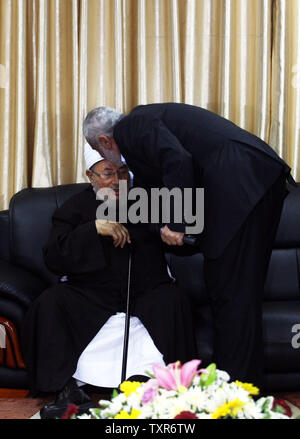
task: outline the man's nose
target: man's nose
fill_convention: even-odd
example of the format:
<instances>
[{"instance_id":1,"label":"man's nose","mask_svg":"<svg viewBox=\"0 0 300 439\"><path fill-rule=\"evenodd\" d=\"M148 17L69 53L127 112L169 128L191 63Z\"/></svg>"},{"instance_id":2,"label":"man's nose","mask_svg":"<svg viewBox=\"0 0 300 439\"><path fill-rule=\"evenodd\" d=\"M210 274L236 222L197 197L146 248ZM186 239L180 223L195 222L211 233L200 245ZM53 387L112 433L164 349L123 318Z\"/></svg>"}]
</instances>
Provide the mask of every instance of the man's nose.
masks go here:
<instances>
[{"instance_id":1,"label":"man's nose","mask_svg":"<svg viewBox=\"0 0 300 439\"><path fill-rule=\"evenodd\" d=\"M112 181L113 183L118 185L119 183L119 177L118 172L115 172L113 177L113 181Z\"/></svg>"}]
</instances>

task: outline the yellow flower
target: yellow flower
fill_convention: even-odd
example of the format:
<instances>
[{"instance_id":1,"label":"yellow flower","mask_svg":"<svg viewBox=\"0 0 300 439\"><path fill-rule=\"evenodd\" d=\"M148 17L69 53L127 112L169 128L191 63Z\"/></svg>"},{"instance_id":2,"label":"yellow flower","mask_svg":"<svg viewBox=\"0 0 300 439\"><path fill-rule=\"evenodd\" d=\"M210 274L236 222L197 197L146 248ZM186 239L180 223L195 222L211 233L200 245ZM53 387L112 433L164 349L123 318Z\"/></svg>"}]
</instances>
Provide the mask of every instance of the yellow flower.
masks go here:
<instances>
[{"instance_id":1,"label":"yellow flower","mask_svg":"<svg viewBox=\"0 0 300 439\"><path fill-rule=\"evenodd\" d=\"M179 389L177 389L180 394L184 393L184 392L186 389L186 387L182 385L177 388Z\"/></svg>"},{"instance_id":2,"label":"yellow flower","mask_svg":"<svg viewBox=\"0 0 300 439\"><path fill-rule=\"evenodd\" d=\"M129 413L123 410L121 410L120 413L119 413L113 418L116 419L130 419L130 417Z\"/></svg>"},{"instance_id":3,"label":"yellow flower","mask_svg":"<svg viewBox=\"0 0 300 439\"><path fill-rule=\"evenodd\" d=\"M120 386L120 390L128 397L131 393L136 392L136 391L140 386L141 384L142 383L133 381L134 382L128 381L123 381Z\"/></svg>"},{"instance_id":4,"label":"yellow flower","mask_svg":"<svg viewBox=\"0 0 300 439\"><path fill-rule=\"evenodd\" d=\"M259 388L254 386L253 384L249 383L244 383L239 381L235 381L236 385L241 387L245 390L251 395L258 395L259 393Z\"/></svg>"},{"instance_id":5,"label":"yellow flower","mask_svg":"<svg viewBox=\"0 0 300 439\"><path fill-rule=\"evenodd\" d=\"M132 409L130 414L127 412L123 410L114 417L114 419L137 419L142 412L136 409Z\"/></svg>"},{"instance_id":6,"label":"yellow flower","mask_svg":"<svg viewBox=\"0 0 300 439\"><path fill-rule=\"evenodd\" d=\"M224 404L216 409L214 413L212 415L212 419L217 419L227 416L225 415L230 415L234 417L235 417L237 413L242 407L245 403L236 398L235 400L229 402Z\"/></svg>"}]
</instances>

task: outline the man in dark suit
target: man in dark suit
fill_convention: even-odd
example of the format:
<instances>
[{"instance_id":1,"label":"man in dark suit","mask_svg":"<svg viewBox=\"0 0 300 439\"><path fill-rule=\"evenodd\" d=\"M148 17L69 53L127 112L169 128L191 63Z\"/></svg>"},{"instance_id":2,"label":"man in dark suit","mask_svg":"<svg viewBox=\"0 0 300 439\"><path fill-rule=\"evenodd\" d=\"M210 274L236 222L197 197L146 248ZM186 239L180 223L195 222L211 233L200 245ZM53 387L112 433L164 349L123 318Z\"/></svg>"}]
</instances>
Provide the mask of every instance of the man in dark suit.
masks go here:
<instances>
[{"instance_id":1,"label":"man in dark suit","mask_svg":"<svg viewBox=\"0 0 300 439\"><path fill-rule=\"evenodd\" d=\"M91 111L85 119L83 129L87 141L107 159L119 163L121 153L137 179L146 187L189 188L204 187L204 229L201 235L201 244L204 257L204 271L206 286L210 295L214 321L214 358L219 368L228 371L233 379L250 380L261 386L263 369L262 316L262 299L265 279L284 199L287 194L286 179L295 184L290 174L291 168L262 140L218 115L199 107L177 103L164 103L137 106L127 116L107 107L101 107ZM162 230L162 240L171 245L182 245L186 223L176 223L171 215L170 222Z\"/></svg>"}]
</instances>

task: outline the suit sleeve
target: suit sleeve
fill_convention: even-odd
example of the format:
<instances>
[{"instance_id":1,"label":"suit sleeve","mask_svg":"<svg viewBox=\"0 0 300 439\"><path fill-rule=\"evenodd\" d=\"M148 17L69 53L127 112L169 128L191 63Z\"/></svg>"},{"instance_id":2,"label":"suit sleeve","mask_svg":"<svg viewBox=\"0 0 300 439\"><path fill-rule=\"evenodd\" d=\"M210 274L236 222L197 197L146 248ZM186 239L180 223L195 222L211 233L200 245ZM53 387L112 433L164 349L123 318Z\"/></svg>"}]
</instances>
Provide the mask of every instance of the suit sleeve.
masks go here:
<instances>
[{"instance_id":1,"label":"suit sleeve","mask_svg":"<svg viewBox=\"0 0 300 439\"><path fill-rule=\"evenodd\" d=\"M149 118L141 115L130 117L123 129L123 136L116 140L121 142L125 141L128 156L132 157L138 168L142 169L143 165L152 167L154 173L159 172L164 186L170 190L174 188L180 188L183 197L183 188L194 188L194 171L192 157L190 153L183 147L177 138L160 119ZM171 203L170 222L168 226L171 230L176 231L184 232L185 226L184 220L180 223L174 221L174 207ZM182 219L184 217L182 208Z\"/></svg>"},{"instance_id":2,"label":"suit sleeve","mask_svg":"<svg viewBox=\"0 0 300 439\"><path fill-rule=\"evenodd\" d=\"M66 275L83 274L104 269L106 266L106 262L100 235L98 235L94 220L82 223L82 216L79 209L76 207L76 203L70 199L64 205L57 209L52 218L53 226L47 243L43 248L43 252L45 263L49 270L59 275Z\"/></svg>"}]
</instances>

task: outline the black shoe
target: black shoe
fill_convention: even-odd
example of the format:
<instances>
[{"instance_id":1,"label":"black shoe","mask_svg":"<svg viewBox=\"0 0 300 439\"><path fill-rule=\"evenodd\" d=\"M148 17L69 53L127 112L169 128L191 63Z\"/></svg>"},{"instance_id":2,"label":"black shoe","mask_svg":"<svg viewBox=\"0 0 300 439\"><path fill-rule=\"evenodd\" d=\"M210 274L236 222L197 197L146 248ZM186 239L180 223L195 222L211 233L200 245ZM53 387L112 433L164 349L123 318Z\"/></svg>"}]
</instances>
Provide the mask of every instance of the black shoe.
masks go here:
<instances>
[{"instance_id":1,"label":"black shoe","mask_svg":"<svg viewBox=\"0 0 300 439\"><path fill-rule=\"evenodd\" d=\"M142 375L134 375L130 377L125 380L133 382L135 381L143 383L148 381L150 378L150 377ZM117 393L122 393L121 389L120 391L120 385L121 385L120 383L116 390L119 392Z\"/></svg>"},{"instance_id":2,"label":"black shoe","mask_svg":"<svg viewBox=\"0 0 300 439\"><path fill-rule=\"evenodd\" d=\"M130 381L134 382L132 381L143 382L147 382L150 378L149 376L139 375L134 375L126 379L126 381Z\"/></svg>"},{"instance_id":3,"label":"black shoe","mask_svg":"<svg viewBox=\"0 0 300 439\"><path fill-rule=\"evenodd\" d=\"M40 411L40 415L41 419L51 419L60 418L66 412L69 405L74 403L78 408L78 415L88 412L89 409L94 407L95 405L90 397L81 389L77 386L76 381L72 378L58 394L54 403L44 406Z\"/></svg>"}]
</instances>

